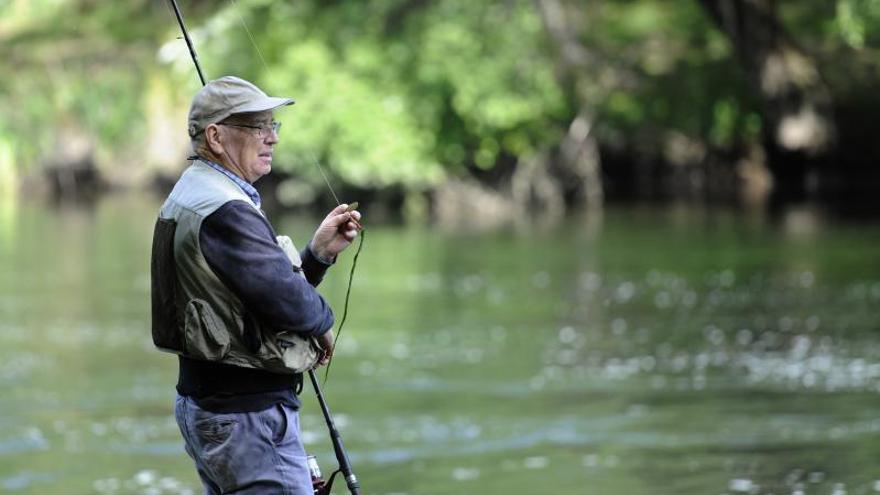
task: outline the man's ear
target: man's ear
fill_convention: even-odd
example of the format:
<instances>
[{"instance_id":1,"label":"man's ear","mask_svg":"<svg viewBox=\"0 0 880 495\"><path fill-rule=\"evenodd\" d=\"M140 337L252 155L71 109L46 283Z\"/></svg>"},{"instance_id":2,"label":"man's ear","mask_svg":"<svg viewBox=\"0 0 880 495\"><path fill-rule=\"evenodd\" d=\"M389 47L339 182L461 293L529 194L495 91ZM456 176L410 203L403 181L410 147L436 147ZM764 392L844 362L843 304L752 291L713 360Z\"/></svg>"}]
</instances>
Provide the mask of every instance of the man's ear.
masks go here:
<instances>
[{"instance_id":1,"label":"man's ear","mask_svg":"<svg viewBox=\"0 0 880 495\"><path fill-rule=\"evenodd\" d=\"M223 154L222 135L219 126L211 123L205 130L206 143L209 149L214 153L218 155Z\"/></svg>"}]
</instances>

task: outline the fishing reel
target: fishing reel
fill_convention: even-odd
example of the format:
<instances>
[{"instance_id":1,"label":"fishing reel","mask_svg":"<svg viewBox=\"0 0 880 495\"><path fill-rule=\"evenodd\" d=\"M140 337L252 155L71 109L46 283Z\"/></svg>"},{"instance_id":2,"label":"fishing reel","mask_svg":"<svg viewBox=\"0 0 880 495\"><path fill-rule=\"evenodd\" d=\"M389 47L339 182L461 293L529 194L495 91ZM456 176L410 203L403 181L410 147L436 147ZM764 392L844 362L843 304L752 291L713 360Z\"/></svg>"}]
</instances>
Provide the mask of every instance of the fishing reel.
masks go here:
<instances>
[{"instance_id":1,"label":"fishing reel","mask_svg":"<svg viewBox=\"0 0 880 495\"><path fill-rule=\"evenodd\" d=\"M335 479L336 475L340 473L340 469L335 470L331 475L329 479L325 481L322 476L320 468L314 455L308 455L307 458L308 466L315 495L330 495L332 490L332 486Z\"/></svg>"}]
</instances>

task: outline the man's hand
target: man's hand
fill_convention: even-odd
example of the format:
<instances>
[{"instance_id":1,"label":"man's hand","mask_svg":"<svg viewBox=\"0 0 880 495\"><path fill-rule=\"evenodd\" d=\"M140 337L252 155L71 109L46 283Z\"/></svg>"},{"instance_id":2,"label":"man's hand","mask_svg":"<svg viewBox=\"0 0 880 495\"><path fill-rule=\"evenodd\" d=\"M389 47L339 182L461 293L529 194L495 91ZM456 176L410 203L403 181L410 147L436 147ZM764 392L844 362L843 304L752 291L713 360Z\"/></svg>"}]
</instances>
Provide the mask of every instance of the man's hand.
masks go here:
<instances>
[{"instance_id":1,"label":"man's hand","mask_svg":"<svg viewBox=\"0 0 880 495\"><path fill-rule=\"evenodd\" d=\"M348 247L356 237L360 228L361 215L357 210L347 211L349 205L341 204L332 210L321 223L314 235L312 241L312 248L315 255L327 262L332 262L338 254Z\"/></svg>"},{"instance_id":2,"label":"man's hand","mask_svg":"<svg viewBox=\"0 0 880 495\"><path fill-rule=\"evenodd\" d=\"M332 357L334 349L334 336L332 328L323 334L315 338L315 340L319 348L320 355L315 367L316 368L327 364Z\"/></svg>"}]
</instances>

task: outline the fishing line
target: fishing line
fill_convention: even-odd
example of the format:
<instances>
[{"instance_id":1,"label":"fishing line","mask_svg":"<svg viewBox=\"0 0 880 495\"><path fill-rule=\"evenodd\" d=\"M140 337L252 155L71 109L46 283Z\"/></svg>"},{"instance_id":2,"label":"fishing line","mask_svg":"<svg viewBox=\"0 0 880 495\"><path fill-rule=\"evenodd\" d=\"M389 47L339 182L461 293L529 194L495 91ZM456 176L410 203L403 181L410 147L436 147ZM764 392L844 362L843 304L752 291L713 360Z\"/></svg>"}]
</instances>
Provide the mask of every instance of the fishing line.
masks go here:
<instances>
[{"instance_id":1,"label":"fishing line","mask_svg":"<svg viewBox=\"0 0 880 495\"><path fill-rule=\"evenodd\" d=\"M322 167L313 154L309 151L308 151L310 158L321 174L324 180L335 200L337 204L337 206L341 204L329 180Z\"/></svg>"},{"instance_id":2,"label":"fishing line","mask_svg":"<svg viewBox=\"0 0 880 495\"><path fill-rule=\"evenodd\" d=\"M357 222L355 222L360 232L359 239L359 243L356 249L351 268L344 301L342 317L338 328L334 337L334 350L341 335L348 313L349 303L354 274L359 256L363 247L365 236L365 229ZM318 169L330 191L336 201L337 205L341 204L323 168L311 152L308 152L314 164ZM329 377L329 373L333 360L332 355L326 366L323 381L325 385Z\"/></svg>"},{"instance_id":3,"label":"fishing line","mask_svg":"<svg viewBox=\"0 0 880 495\"><path fill-rule=\"evenodd\" d=\"M348 313L351 290L353 283L353 279L359 256L363 247L365 236L365 231L358 221L353 219L359 233L359 242L354 255L349 275L343 307L342 317L334 337L333 348L335 349L340 337L345 323L347 319ZM248 37L251 44L258 56L267 74L271 72L265 59L244 18L239 11L236 0L228 0L232 9L239 19ZM342 204L335 192L324 170L312 152L308 151L309 156L321 175L338 206ZM329 373L333 360L332 354L325 368L323 382L325 385L329 377Z\"/></svg>"},{"instance_id":4,"label":"fishing line","mask_svg":"<svg viewBox=\"0 0 880 495\"><path fill-rule=\"evenodd\" d=\"M345 323L347 318L350 295L355 271L357 264L358 258L361 252L365 238L365 230L361 228L359 236L359 243L354 256L350 270L346 293L345 297L342 317L334 338L334 349L336 348L336 344L339 340ZM331 366L333 361L333 357L332 355L326 366L323 381L326 384Z\"/></svg>"},{"instance_id":5,"label":"fishing line","mask_svg":"<svg viewBox=\"0 0 880 495\"><path fill-rule=\"evenodd\" d=\"M240 12L238 8L235 0L229 0L229 2L232 6L232 9L238 17L251 43L263 65L267 73L270 73L269 68L262 53L257 44L248 26Z\"/></svg>"}]
</instances>

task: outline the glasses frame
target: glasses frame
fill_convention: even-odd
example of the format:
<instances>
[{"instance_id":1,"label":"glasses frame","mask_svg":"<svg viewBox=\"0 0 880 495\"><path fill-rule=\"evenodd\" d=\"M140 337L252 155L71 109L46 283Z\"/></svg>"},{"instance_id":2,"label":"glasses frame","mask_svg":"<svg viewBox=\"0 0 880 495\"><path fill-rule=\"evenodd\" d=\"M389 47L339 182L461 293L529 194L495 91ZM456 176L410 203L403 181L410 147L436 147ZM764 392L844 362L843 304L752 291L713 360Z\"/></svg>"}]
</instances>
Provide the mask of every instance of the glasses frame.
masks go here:
<instances>
[{"instance_id":1,"label":"glasses frame","mask_svg":"<svg viewBox=\"0 0 880 495\"><path fill-rule=\"evenodd\" d=\"M259 125L260 126L255 125L239 124L219 122L218 125L237 127L257 130L257 136L261 139L265 139L270 131L278 135L282 123L277 121L272 121L271 123Z\"/></svg>"}]
</instances>

